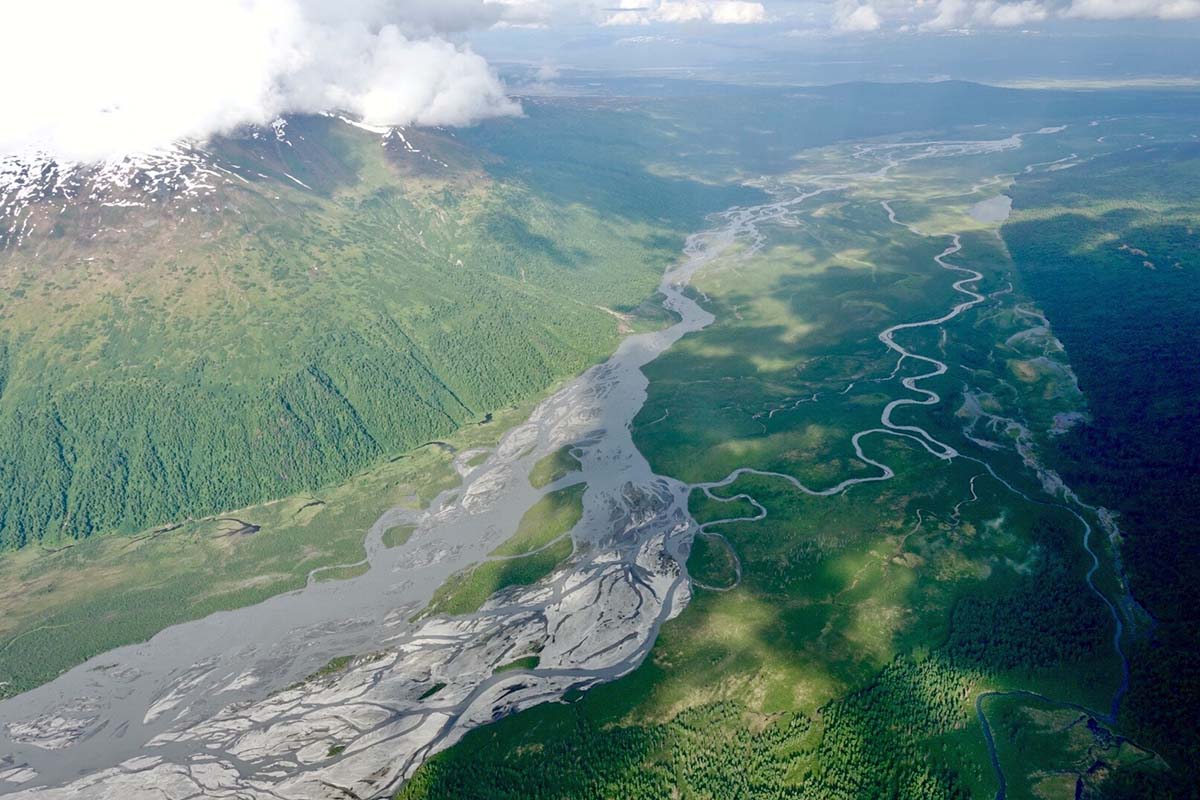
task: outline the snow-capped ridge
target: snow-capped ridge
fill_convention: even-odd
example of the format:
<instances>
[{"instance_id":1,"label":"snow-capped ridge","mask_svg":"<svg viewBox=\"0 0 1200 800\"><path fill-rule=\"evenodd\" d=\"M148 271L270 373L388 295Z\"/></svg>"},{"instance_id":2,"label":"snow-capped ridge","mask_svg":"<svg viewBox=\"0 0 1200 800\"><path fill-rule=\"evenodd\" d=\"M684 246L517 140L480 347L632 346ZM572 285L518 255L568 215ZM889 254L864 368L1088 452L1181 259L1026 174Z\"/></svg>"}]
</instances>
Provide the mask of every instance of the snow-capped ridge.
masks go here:
<instances>
[{"instance_id":1,"label":"snow-capped ridge","mask_svg":"<svg viewBox=\"0 0 1200 800\"><path fill-rule=\"evenodd\" d=\"M172 146L91 163L57 159L45 151L0 156L0 248L19 247L38 235L51 233L66 217L82 210L155 208L192 213L199 210L197 200L214 196L222 186L249 184L261 180L279 179L308 192L316 185L287 166L303 146L304 136L295 132L308 130L298 118L293 126L282 115L267 125L244 126L224 141L234 144L232 161L219 140L210 147L200 142L182 141ZM342 114L328 113L320 115L375 135L392 156L408 156L447 169L449 164L414 144L411 131L402 126L369 125ZM84 237L113 225L114 213L86 219Z\"/></svg>"},{"instance_id":2,"label":"snow-capped ridge","mask_svg":"<svg viewBox=\"0 0 1200 800\"><path fill-rule=\"evenodd\" d=\"M84 203L107 207L129 208L182 199L192 200L212 194L232 173L219 167L208 153L194 144L181 142L171 147L91 164L58 160L43 152L17 156L0 156L0 245L20 245L51 217L65 213L68 207Z\"/></svg>"}]
</instances>

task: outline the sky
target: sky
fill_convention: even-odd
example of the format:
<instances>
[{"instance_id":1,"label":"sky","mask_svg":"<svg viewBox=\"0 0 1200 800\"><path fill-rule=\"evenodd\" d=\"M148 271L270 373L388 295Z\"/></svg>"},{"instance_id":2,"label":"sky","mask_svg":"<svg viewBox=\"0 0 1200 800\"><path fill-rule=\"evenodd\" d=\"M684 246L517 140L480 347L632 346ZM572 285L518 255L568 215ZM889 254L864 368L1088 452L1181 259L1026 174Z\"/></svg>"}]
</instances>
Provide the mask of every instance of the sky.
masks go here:
<instances>
[{"instance_id":1,"label":"sky","mask_svg":"<svg viewBox=\"0 0 1200 800\"><path fill-rule=\"evenodd\" d=\"M69 162L102 160L222 133L289 113L344 112L376 125L468 125L492 117L521 114L515 93L548 86L566 69L671 71L703 77L805 83L854 79L1003 79L1006 71L1017 77L1128 78L1181 75L1196 78L1200 32L1200 0L95 0L11 0L0 25L0 70L7 76L0 125L0 155L41 152ZM524 63L533 71L513 83L511 64Z\"/></svg>"}]
</instances>

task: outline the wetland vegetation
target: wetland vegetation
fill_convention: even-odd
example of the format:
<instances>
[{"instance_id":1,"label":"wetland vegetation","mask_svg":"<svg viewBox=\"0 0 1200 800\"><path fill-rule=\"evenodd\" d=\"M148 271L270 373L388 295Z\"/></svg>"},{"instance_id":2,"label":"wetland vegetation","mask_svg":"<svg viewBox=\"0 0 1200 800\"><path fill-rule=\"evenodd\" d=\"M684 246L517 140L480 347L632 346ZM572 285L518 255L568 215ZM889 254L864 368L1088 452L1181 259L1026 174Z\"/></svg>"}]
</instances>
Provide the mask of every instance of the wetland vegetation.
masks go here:
<instances>
[{"instance_id":1,"label":"wetland vegetation","mask_svg":"<svg viewBox=\"0 0 1200 800\"><path fill-rule=\"evenodd\" d=\"M1112 365L1111 352L1071 337L1057 322L1079 305L1100 314L1106 290L1078 293L1057 275L1069 253L1080 285L1089 256L1081 242L1105 242L1115 258L1144 258L1121 249L1129 234L1071 233L1043 244L1034 192L1060 203L1063 191L1103 177L1096 166L1021 176L1023 165L1088 148L1084 133L973 158L912 163L896 170L897 179L828 193L768 230L761 252L733 253L692 280L696 295L717 319L648 366L649 396L634 425L635 441L657 471L693 483L717 481L744 466L793 476L814 489L878 472L849 446L853 432L878 426L881 409L922 366L897 359L876 340L881 329L899 322L937 317L957 301L949 276L933 260L957 231L963 248L948 260L979 271L980 307L936 331L910 330L898 335L904 346L954 365L920 385L938 393L941 402L896 412L897 423L915 425L967 456L942 462L911 438L864 439L865 454L895 469L891 481L858 485L831 497L813 497L770 475L744 474L714 497L694 489L690 510L713 534L696 537L688 565L696 584L729 587L733 553L741 562L742 580L727 592L698 590L683 615L665 625L647 661L633 675L562 704L532 709L470 733L458 746L429 760L397 797L763 797L767 798L1189 796L1195 738L1166 736L1182 729L1169 697L1188 701L1187 651L1180 631L1152 634L1135 606L1126 606L1113 542L1084 527L1102 524L1085 506L1045 495L1046 460L1072 481L1069 459L1119 485L1123 471L1090 463L1083 443L1096 422L1064 436L1083 407L1095 415L1087 368L1071 371L1077 349ZM1018 210L999 238L996 220L971 217L981 187L1010 187ZM1178 220L1200 214L1186 188L1168 204ZM1030 268L1059 283L1061 308L1042 296ZM1177 225L1172 258L1193 267L1185 226ZM1114 185L1107 208L1154 194ZM1087 500L1121 508L1084 479L1077 487ZM889 224L882 199L926 237ZM1124 704L1123 652L1135 653L1128 702ZM767 512L760 521L719 522L756 513L740 494L754 498ZM1153 647L1172 647L1170 666L1154 671ZM833 149L810 156L828 174L840 155ZM1136 552L1137 526L1122 518L1129 550ZM1114 614L1128 625L1114 650ZM1110 392L1128 394L1127 385L1110 377ZM1197 471L1181 462L1177 473L1184 482ZM1172 667L1179 671L1165 687L1155 684Z\"/></svg>"}]
</instances>

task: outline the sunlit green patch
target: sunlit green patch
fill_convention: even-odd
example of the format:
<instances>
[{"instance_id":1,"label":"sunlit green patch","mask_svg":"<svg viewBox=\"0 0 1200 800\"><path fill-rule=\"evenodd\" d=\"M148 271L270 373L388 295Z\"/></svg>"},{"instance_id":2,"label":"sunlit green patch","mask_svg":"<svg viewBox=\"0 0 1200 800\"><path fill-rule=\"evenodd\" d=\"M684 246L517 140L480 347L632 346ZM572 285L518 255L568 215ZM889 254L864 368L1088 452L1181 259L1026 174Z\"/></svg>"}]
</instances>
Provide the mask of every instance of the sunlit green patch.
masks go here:
<instances>
[{"instance_id":1,"label":"sunlit green patch","mask_svg":"<svg viewBox=\"0 0 1200 800\"><path fill-rule=\"evenodd\" d=\"M583 515L583 497L587 485L580 483L548 493L536 502L523 516L514 535L492 551L491 556L517 556L527 554L544 546L570 531Z\"/></svg>"},{"instance_id":2,"label":"sunlit green patch","mask_svg":"<svg viewBox=\"0 0 1200 800\"><path fill-rule=\"evenodd\" d=\"M572 446L567 445L539 460L530 471L529 476L530 483L534 488L539 489L580 469L581 465L579 461L571 452Z\"/></svg>"},{"instance_id":3,"label":"sunlit green patch","mask_svg":"<svg viewBox=\"0 0 1200 800\"><path fill-rule=\"evenodd\" d=\"M573 542L568 533L582 516L582 499L586 484L577 484L548 494L531 507L522 518L516 533L492 552L491 556L498 560L490 560L455 574L436 590L423 614L462 614L477 610L496 592L512 586L532 584L549 574L573 552Z\"/></svg>"},{"instance_id":4,"label":"sunlit green patch","mask_svg":"<svg viewBox=\"0 0 1200 800\"><path fill-rule=\"evenodd\" d=\"M493 673L500 673L519 670L531 670L537 668L540 658L536 655L530 655L513 660L496 667Z\"/></svg>"},{"instance_id":5,"label":"sunlit green patch","mask_svg":"<svg viewBox=\"0 0 1200 800\"><path fill-rule=\"evenodd\" d=\"M417 528L413 525L397 525L389 528L382 534L381 541L384 547L389 548L399 547L407 543Z\"/></svg>"},{"instance_id":6,"label":"sunlit green patch","mask_svg":"<svg viewBox=\"0 0 1200 800\"><path fill-rule=\"evenodd\" d=\"M318 680L338 674L346 670L354 659L354 656L348 655L333 657L325 666L308 676L305 680L310 681Z\"/></svg>"},{"instance_id":7,"label":"sunlit green patch","mask_svg":"<svg viewBox=\"0 0 1200 800\"><path fill-rule=\"evenodd\" d=\"M734 588L738 579L736 556L723 538L702 532L695 537L688 560L688 571L693 580L705 588L722 589Z\"/></svg>"},{"instance_id":8,"label":"sunlit green patch","mask_svg":"<svg viewBox=\"0 0 1200 800\"><path fill-rule=\"evenodd\" d=\"M321 570L313 575L314 580L318 582L324 582L350 579L366 574L370 569L370 563L358 563L349 565L341 565Z\"/></svg>"},{"instance_id":9,"label":"sunlit green patch","mask_svg":"<svg viewBox=\"0 0 1200 800\"><path fill-rule=\"evenodd\" d=\"M529 585L547 576L573 553L573 544L570 538L563 538L548 547L530 555L497 561L488 561L452 576L436 590L423 615L436 614L459 615L477 611L495 592L514 586Z\"/></svg>"}]
</instances>

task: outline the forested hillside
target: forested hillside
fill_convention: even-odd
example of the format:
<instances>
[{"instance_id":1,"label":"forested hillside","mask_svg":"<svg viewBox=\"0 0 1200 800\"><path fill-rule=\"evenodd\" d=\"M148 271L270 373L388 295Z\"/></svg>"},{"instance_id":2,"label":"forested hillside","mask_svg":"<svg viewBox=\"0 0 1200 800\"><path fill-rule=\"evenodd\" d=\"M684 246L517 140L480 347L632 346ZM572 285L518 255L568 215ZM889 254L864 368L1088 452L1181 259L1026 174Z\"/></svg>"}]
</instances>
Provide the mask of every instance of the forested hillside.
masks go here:
<instances>
[{"instance_id":1,"label":"forested hillside","mask_svg":"<svg viewBox=\"0 0 1200 800\"><path fill-rule=\"evenodd\" d=\"M448 131L381 135L329 118L308 118L215 144L190 156L188 179L163 189L147 169L114 196L111 186L50 190L24 212L28 232L0 249L0 486L0 547L75 539L106 531L127 531L238 507L344 479L365 466L440 436L541 390L608 354L619 334L608 308L631 310L650 294L688 226L746 193L626 171L621 184L592 199L546 190L540 175L495 177L505 164L476 143L463 147ZM651 206L611 209L607 200L628 195L667 210L646 214ZM608 167L583 155L575 159L573 180Z\"/></svg>"}]
</instances>

